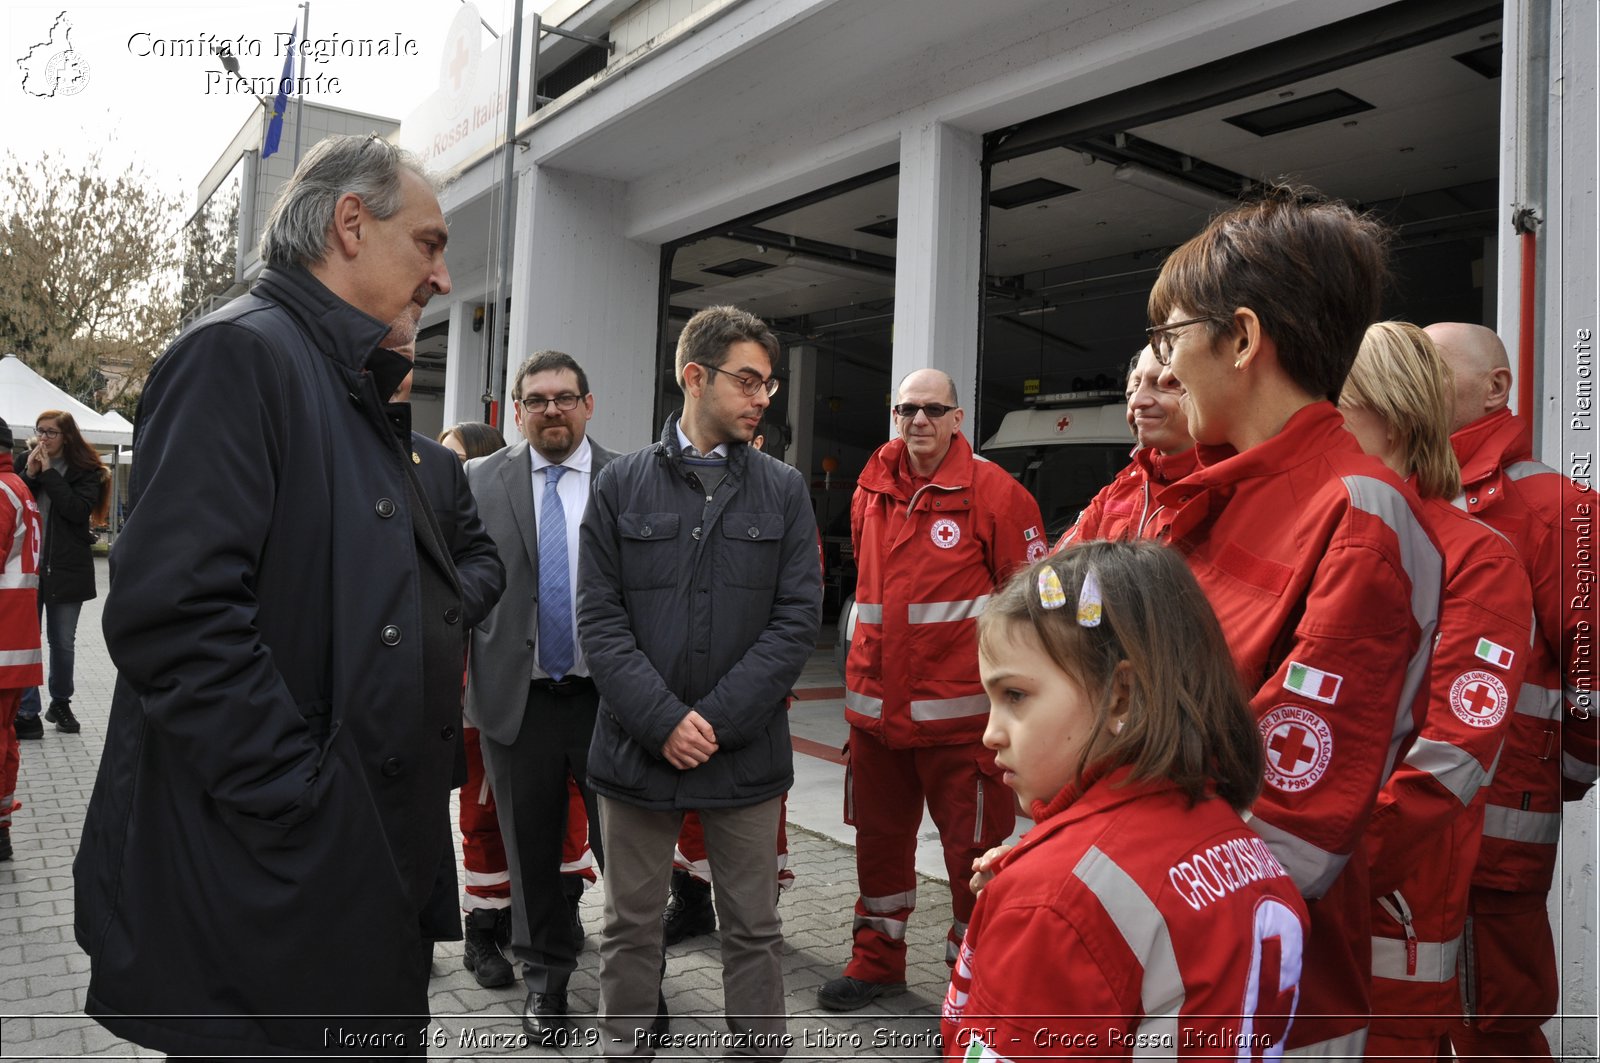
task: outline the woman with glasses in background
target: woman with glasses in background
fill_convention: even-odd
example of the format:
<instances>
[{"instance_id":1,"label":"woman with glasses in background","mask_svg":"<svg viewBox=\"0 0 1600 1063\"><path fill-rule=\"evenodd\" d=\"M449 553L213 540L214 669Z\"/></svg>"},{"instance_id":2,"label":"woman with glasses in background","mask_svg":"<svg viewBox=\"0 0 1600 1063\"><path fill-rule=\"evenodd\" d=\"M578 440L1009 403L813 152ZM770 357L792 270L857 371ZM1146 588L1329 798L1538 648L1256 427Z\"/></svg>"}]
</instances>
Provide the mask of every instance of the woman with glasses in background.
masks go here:
<instances>
[{"instance_id":1,"label":"woman with glasses in background","mask_svg":"<svg viewBox=\"0 0 1600 1063\"><path fill-rule=\"evenodd\" d=\"M110 478L96 450L86 442L70 412L47 410L38 415L22 478L39 504L43 537L39 573L38 605L44 620L49 651L47 683L51 699L44 717L63 733L78 733L81 726L73 712L75 635L82 603L96 597L92 544L98 539L92 527L104 523L110 503ZM42 738L41 699L36 687L24 693L15 724L18 738Z\"/></svg>"}]
</instances>

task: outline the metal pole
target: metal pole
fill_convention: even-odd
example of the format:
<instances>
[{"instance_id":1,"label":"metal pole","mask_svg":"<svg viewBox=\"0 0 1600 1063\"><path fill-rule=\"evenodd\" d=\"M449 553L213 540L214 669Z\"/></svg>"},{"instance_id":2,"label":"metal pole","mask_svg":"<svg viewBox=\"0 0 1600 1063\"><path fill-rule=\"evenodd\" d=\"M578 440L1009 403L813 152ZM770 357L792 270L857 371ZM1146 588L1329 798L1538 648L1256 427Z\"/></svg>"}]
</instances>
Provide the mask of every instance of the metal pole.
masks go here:
<instances>
[{"instance_id":1,"label":"metal pole","mask_svg":"<svg viewBox=\"0 0 1600 1063\"><path fill-rule=\"evenodd\" d=\"M523 0L515 0L508 92L506 104L506 124L504 137L501 182L502 199L499 232L499 269L495 289L495 306L497 310L505 307L504 294L510 288L512 227L514 202L513 153L519 116L517 107L523 10ZM509 333L507 329L503 332L500 321L491 319L494 331L490 338L490 382L497 389L502 388L508 360L505 356ZM538 41L536 28L534 46L537 51ZM488 403L484 415L489 416Z\"/></svg>"},{"instance_id":2,"label":"metal pole","mask_svg":"<svg viewBox=\"0 0 1600 1063\"><path fill-rule=\"evenodd\" d=\"M299 5L303 11L303 17L300 40L301 50L296 66L296 90L300 88L300 79L303 75L305 58L304 42L308 39L310 0L306 0ZM296 103L294 165L297 170L301 159L301 132L303 108L302 92L296 91L295 95Z\"/></svg>"}]
</instances>

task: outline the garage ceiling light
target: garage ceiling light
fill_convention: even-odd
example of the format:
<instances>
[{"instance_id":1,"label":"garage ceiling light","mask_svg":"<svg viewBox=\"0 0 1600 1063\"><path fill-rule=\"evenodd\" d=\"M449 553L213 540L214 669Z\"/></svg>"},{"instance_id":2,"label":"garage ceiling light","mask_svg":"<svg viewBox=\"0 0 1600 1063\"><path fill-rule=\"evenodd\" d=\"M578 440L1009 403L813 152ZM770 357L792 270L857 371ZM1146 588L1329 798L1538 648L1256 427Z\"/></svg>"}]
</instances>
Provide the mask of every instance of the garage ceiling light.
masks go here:
<instances>
[{"instance_id":1,"label":"garage ceiling light","mask_svg":"<svg viewBox=\"0 0 1600 1063\"><path fill-rule=\"evenodd\" d=\"M1012 209L1079 191L1075 187L1044 178L1035 178L1001 189L991 190L989 197L990 205L1004 209Z\"/></svg>"},{"instance_id":2,"label":"garage ceiling light","mask_svg":"<svg viewBox=\"0 0 1600 1063\"><path fill-rule=\"evenodd\" d=\"M1247 112L1223 119L1228 123L1261 137L1269 136L1372 109L1373 105L1341 90L1331 90Z\"/></svg>"},{"instance_id":3,"label":"garage ceiling light","mask_svg":"<svg viewBox=\"0 0 1600 1063\"><path fill-rule=\"evenodd\" d=\"M731 278L738 278L770 268L768 263L757 260L745 258L739 258L716 265L705 267L703 272Z\"/></svg>"},{"instance_id":4,"label":"garage ceiling light","mask_svg":"<svg viewBox=\"0 0 1600 1063\"><path fill-rule=\"evenodd\" d=\"M1138 188L1161 195L1179 202L1209 210L1234 203L1232 199L1210 189L1175 176L1151 168L1135 162L1120 164L1114 171L1114 177Z\"/></svg>"}]
</instances>

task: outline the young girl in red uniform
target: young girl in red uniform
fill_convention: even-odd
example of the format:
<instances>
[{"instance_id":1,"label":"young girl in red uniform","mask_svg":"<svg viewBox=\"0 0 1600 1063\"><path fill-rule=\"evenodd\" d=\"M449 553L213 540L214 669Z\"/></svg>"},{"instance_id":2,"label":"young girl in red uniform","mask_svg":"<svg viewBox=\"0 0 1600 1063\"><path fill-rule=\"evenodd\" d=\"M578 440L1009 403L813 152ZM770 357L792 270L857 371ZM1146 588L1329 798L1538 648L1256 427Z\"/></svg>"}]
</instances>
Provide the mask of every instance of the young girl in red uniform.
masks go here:
<instances>
[{"instance_id":1,"label":"young girl in red uniform","mask_svg":"<svg viewBox=\"0 0 1600 1063\"><path fill-rule=\"evenodd\" d=\"M1136 1054L1254 1058L1280 1054L1298 998L1306 909L1286 871L1240 817L1260 788L1263 750L1217 621L1189 570L1174 551L1149 542L1076 544L1025 569L989 602L979 625L980 670L992 707L984 742L1036 825L1013 850L997 858L968 927L942 1011L947 1059L987 1060L1079 1056L1121 1058Z\"/></svg>"}]
</instances>

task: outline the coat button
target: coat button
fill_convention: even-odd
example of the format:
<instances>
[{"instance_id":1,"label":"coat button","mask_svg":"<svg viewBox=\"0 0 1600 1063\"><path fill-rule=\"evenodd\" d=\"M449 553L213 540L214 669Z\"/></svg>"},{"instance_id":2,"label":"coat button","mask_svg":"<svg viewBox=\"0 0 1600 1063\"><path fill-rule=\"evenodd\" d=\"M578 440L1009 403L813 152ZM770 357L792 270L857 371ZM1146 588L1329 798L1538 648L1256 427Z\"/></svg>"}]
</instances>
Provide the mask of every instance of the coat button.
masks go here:
<instances>
[{"instance_id":1,"label":"coat button","mask_svg":"<svg viewBox=\"0 0 1600 1063\"><path fill-rule=\"evenodd\" d=\"M697 541L701 538L702 531L700 527L695 527L691 533L693 539Z\"/></svg>"},{"instance_id":2,"label":"coat button","mask_svg":"<svg viewBox=\"0 0 1600 1063\"><path fill-rule=\"evenodd\" d=\"M446 623L454 625L460 620L460 610L454 607L450 607L445 610L443 616Z\"/></svg>"},{"instance_id":3,"label":"coat button","mask_svg":"<svg viewBox=\"0 0 1600 1063\"><path fill-rule=\"evenodd\" d=\"M382 630L380 634L381 641L386 645L391 647L397 645L401 640L401 631L396 625L387 625Z\"/></svg>"},{"instance_id":4,"label":"coat button","mask_svg":"<svg viewBox=\"0 0 1600 1063\"><path fill-rule=\"evenodd\" d=\"M526 639L525 644L527 649L532 650L536 647L533 639Z\"/></svg>"},{"instance_id":5,"label":"coat button","mask_svg":"<svg viewBox=\"0 0 1600 1063\"><path fill-rule=\"evenodd\" d=\"M1469 504L1473 504L1474 505L1478 503L1478 497L1470 497L1468 500Z\"/></svg>"},{"instance_id":6,"label":"coat button","mask_svg":"<svg viewBox=\"0 0 1600 1063\"><path fill-rule=\"evenodd\" d=\"M641 530L641 535L644 537L649 537L652 533L652 528L648 525L644 525Z\"/></svg>"},{"instance_id":7,"label":"coat button","mask_svg":"<svg viewBox=\"0 0 1600 1063\"><path fill-rule=\"evenodd\" d=\"M381 518L387 519L392 517L396 510L395 502L388 498L380 498L375 506L375 510Z\"/></svg>"},{"instance_id":8,"label":"coat button","mask_svg":"<svg viewBox=\"0 0 1600 1063\"><path fill-rule=\"evenodd\" d=\"M384 761L380 769L383 776L390 778L398 776L401 771L401 763L399 759L394 757L390 757Z\"/></svg>"},{"instance_id":9,"label":"coat button","mask_svg":"<svg viewBox=\"0 0 1600 1063\"><path fill-rule=\"evenodd\" d=\"M440 732L441 738L448 741L455 736L455 728L450 725L446 725Z\"/></svg>"},{"instance_id":10,"label":"coat button","mask_svg":"<svg viewBox=\"0 0 1600 1063\"><path fill-rule=\"evenodd\" d=\"M759 528L755 526L752 526L747 529L748 536L753 539L757 538L759 534Z\"/></svg>"}]
</instances>

